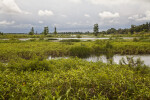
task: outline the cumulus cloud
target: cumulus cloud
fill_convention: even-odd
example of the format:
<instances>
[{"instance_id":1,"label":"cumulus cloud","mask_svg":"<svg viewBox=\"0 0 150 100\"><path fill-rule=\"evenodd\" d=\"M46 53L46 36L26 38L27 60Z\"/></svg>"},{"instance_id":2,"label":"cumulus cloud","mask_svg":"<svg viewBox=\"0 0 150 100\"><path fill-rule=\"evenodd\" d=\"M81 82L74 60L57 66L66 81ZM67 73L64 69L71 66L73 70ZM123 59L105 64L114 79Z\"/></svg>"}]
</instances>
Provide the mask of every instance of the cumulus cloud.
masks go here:
<instances>
[{"instance_id":1,"label":"cumulus cloud","mask_svg":"<svg viewBox=\"0 0 150 100\"><path fill-rule=\"evenodd\" d=\"M11 21L11 22L4 20L5 21L0 21L0 25L11 25L15 23L15 21Z\"/></svg>"},{"instance_id":2,"label":"cumulus cloud","mask_svg":"<svg viewBox=\"0 0 150 100\"><path fill-rule=\"evenodd\" d=\"M129 20L142 21L149 21L150 19L150 11L147 11L143 14L139 14L128 17Z\"/></svg>"},{"instance_id":3,"label":"cumulus cloud","mask_svg":"<svg viewBox=\"0 0 150 100\"><path fill-rule=\"evenodd\" d=\"M99 13L99 16L104 19L115 18L120 17L119 13L112 13L107 11L103 11L105 12Z\"/></svg>"},{"instance_id":4,"label":"cumulus cloud","mask_svg":"<svg viewBox=\"0 0 150 100\"><path fill-rule=\"evenodd\" d=\"M29 14L29 12L24 11L20 9L14 0L0 0L0 13L20 13Z\"/></svg>"},{"instance_id":5,"label":"cumulus cloud","mask_svg":"<svg viewBox=\"0 0 150 100\"><path fill-rule=\"evenodd\" d=\"M89 18L91 16L89 14L85 14L84 16Z\"/></svg>"},{"instance_id":6,"label":"cumulus cloud","mask_svg":"<svg viewBox=\"0 0 150 100\"><path fill-rule=\"evenodd\" d=\"M38 15L41 16L50 16L54 15L52 11L50 10L39 10Z\"/></svg>"}]
</instances>

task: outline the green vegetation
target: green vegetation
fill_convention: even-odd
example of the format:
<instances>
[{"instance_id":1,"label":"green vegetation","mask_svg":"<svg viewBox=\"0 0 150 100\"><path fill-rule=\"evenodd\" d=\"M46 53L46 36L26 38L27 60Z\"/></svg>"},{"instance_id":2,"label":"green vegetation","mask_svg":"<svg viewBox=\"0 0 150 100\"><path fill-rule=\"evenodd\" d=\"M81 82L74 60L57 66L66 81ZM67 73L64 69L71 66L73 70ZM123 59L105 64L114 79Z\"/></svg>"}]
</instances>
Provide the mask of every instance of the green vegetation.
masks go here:
<instances>
[{"instance_id":1,"label":"green vegetation","mask_svg":"<svg viewBox=\"0 0 150 100\"><path fill-rule=\"evenodd\" d=\"M139 26L133 25L131 25L131 28L127 29L123 29L119 28L118 30L114 28L108 29L107 31L103 31L98 34L142 34L150 32L150 21L149 23L147 22L146 24L138 25Z\"/></svg>"},{"instance_id":2,"label":"green vegetation","mask_svg":"<svg viewBox=\"0 0 150 100\"><path fill-rule=\"evenodd\" d=\"M49 34L49 28L48 27L44 27L44 30L42 34L47 35Z\"/></svg>"},{"instance_id":3,"label":"green vegetation","mask_svg":"<svg viewBox=\"0 0 150 100\"><path fill-rule=\"evenodd\" d=\"M89 56L93 54L94 55L106 54L108 58L115 54L150 54L150 38L148 37L135 38L128 40L117 37L116 38L110 37L110 39L106 40L86 41L82 41L78 39L64 40L59 41L61 42L52 42L53 38L44 39L44 37L52 37L53 35L16 35L1 35L4 36L10 36L8 40L0 40L0 100L18 100L22 99L45 100L57 100L55 99L64 100L101 100L105 99L109 100L124 99L132 99L136 100L138 99L149 100L150 96L150 68L144 65L140 59L135 60L135 61L131 58L127 57L127 63L123 58L120 62L120 65L114 64L110 61L109 63L95 62L89 62L76 57L80 57L80 58ZM49 55L53 57L60 56L72 56L75 58L63 59L58 59L48 60ZM22 41L16 38L25 36L38 37L26 41ZM60 34L56 36L61 36ZM64 36L69 36L68 34Z\"/></svg>"},{"instance_id":4,"label":"green vegetation","mask_svg":"<svg viewBox=\"0 0 150 100\"><path fill-rule=\"evenodd\" d=\"M108 99L112 100L121 99L141 99L148 100L150 97L150 71L149 67L139 65L139 68L129 67L126 65L117 65L105 64L101 62L95 62L97 63L89 62L85 61L77 58L73 59L69 59L49 60L51 61L45 60L40 60L36 59L32 60L26 60L20 59L16 61L12 60L7 64L0 63L0 79L1 77L0 84L0 99L16 99L14 100L23 99L29 99L40 100L38 99L54 100L58 99L63 100L65 99L70 100L74 99L75 100L79 100L84 99L88 100L93 99L93 100L98 99Z\"/></svg>"},{"instance_id":5,"label":"green vegetation","mask_svg":"<svg viewBox=\"0 0 150 100\"><path fill-rule=\"evenodd\" d=\"M125 40L119 39L113 40L100 40L85 42L81 42L78 40L63 40L60 42L49 42L49 40L39 40L33 39L26 41L22 41L15 39L11 39L13 40L0 40L0 48L1 46L0 53L0 61L7 62L11 60L12 59L16 59L20 58L27 59L33 59L37 57L42 58L40 59L45 59L50 56L76 56L80 57L88 55L97 54L95 55L104 54L146 54L150 54L150 44L148 40L143 42L140 42L144 40L140 39L135 42L131 42L134 40Z\"/></svg>"},{"instance_id":6,"label":"green vegetation","mask_svg":"<svg viewBox=\"0 0 150 100\"><path fill-rule=\"evenodd\" d=\"M34 35L34 28L32 26L30 33L29 31L29 35Z\"/></svg>"},{"instance_id":7,"label":"green vegetation","mask_svg":"<svg viewBox=\"0 0 150 100\"><path fill-rule=\"evenodd\" d=\"M3 35L3 32L0 32L0 35Z\"/></svg>"},{"instance_id":8,"label":"green vegetation","mask_svg":"<svg viewBox=\"0 0 150 100\"><path fill-rule=\"evenodd\" d=\"M96 36L97 36L99 32L99 28L98 24L94 24L94 28L93 29L95 37Z\"/></svg>"},{"instance_id":9,"label":"green vegetation","mask_svg":"<svg viewBox=\"0 0 150 100\"><path fill-rule=\"evenodd\" d=\"M57 30L55 26L54 30L54 34L57 35Z\"/></svg>"}]
</instances>

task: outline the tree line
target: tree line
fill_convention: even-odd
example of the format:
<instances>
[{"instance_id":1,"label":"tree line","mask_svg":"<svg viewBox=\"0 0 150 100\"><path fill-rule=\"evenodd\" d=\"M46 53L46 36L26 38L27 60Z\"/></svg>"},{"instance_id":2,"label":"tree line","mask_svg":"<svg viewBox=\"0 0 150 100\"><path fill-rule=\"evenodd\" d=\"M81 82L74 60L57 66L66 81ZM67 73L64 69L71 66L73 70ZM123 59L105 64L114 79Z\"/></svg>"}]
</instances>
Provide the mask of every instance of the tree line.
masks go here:
<instances>
[{"instance_id":1,"label":"tree line","mask_svg":"<svg viewBox=\"0 0 150 100\"><path fill-rule=\"evenodd\" d=\"M123 29L119 28L120 29L111 28L106 31L99 32L99 34L130 34L128 33L133 34L137 34L135 33L139 34L137 33L143 33L150 32L150 22L148 23L147 21L145 24L139 25L131 25L131 27L127 29L128 28Z\"/></svg>"},{"instance_id":2,"label":"tree line","mask_svg":"<svg viewBox=\"0 0 150 100\"><path fill-rule=\"evenodd\" d=\"M106 31L99 32L99 28L98 24L94 24L93 30L93 34L96 36L99 34L130 34L143 33L150 32L150 22L146 22L145 24L139 25L132 25L130 26L132 27L123 29L119 28L120 29L111 28ZM49 28L48 27L44 27L44 31L41 33L45 35L49 34ZM76 34L89 33L91 32L68 32L68 33L72 34L75 33L75 34L78 33ZM30 33L29 31L29 35L34 35L35 33L34 34L34 29L32 26ZM53 34L54 33L56 36L57 34L57 30L55 26ZM63 32L63 33L67 33L67 32Z\"/></svg>"},{"instance_id":3,"label":"tree line","mask_svg":"<svg viewBox=\"0 0 150 100\"><path fill-rule=\"evenodd\" d=\"M40 34L48 35L50 33L49 30L48 26L47 26L45 27L44 28L44 29L42 33ZM29 33L29 35L33 35L38 33L36 32L35 34L34 29L34 27L32 27ZM57 34L57 30L55 26L53 34L54 33L56 36Z\"/></svg>"}]
</instances>

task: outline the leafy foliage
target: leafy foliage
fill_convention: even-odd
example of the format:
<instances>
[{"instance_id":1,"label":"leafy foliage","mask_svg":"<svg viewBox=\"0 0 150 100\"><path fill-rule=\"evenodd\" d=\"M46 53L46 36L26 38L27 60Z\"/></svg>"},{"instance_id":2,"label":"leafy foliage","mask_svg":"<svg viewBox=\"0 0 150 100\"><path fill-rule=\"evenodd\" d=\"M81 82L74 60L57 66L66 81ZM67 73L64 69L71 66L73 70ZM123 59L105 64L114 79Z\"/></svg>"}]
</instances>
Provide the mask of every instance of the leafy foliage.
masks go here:
<instances>
[{"instance_id":1,"label":"leafy foliage","mask_svg":"<svg viewBox=\"0 0 150 100\"><path fill-rule=\"evenodd\" d=\"M37 59L31 60L24 60L12 61L6 65L0 63L0 79L1 77L0 84L0 99L37 99L62 99L60 100L69 99L89 99L87 100L94 99L141 99L148 100L150 97L150 87L149 89L150 81L149 83L150 77L150 70L143 70L145 68L139 65L139 68L143 73L139 73L139 70L133 69L125 65L114 65L106 64L99 62L94 63L85 61L77 58L72 59L67 59L49 60L51 61L45 60L41 61ZM143 74L145 71L148 73Z\"/></svg>"}]
</instances>

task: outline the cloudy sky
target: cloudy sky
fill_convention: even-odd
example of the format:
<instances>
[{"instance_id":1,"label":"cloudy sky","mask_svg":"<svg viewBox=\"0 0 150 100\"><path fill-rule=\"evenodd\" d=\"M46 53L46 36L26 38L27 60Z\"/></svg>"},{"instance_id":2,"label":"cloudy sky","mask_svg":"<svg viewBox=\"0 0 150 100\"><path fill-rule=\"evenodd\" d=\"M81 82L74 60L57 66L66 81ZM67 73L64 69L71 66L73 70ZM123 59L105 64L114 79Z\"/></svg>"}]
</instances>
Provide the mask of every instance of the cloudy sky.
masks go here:
<instances>
[{"instance_id":1,"label":"cloudy sky","mask_svg":"<svg viewBox=\"0 0 150 100\"><path fill-rule=\"evenodd\" d=\"M33 28L38 32L42 32L44 26L48 26L51 32L53 32L55 26L56 26L58 31L92 31L93 29L93 25L96 23L100 24L99 25L100 31L105 30L109 28L129 28L131 24L137 25L142 24L146 22L150 22L150 0L0 0L0 31L4 32L17 33L25 33L30 31L31 27L35 27Z\"/></svg>"}]
</instances>

